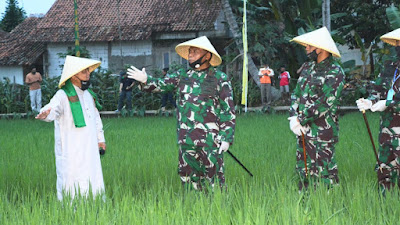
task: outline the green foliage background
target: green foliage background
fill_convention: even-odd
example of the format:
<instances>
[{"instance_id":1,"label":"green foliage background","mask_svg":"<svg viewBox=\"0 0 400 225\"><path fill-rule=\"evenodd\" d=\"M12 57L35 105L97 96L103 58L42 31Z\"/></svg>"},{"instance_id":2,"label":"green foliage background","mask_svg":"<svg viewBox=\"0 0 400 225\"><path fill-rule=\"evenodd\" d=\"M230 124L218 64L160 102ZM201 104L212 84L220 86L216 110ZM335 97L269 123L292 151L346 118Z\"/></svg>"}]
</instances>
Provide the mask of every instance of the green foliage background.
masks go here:
<instances>
[{"instance_id":1,"label":"green foliage background","mask_svg":"<svg viewBox=\"0 0 400 225\"><path fill-rule=\"evenodd\" d=\"M6 9L4 13L2 13L2 18L0 22L0 28L6 32L10 32L19 24L26 18L26 13L24 9L19 7L18 6L18 0L7 0L6 2L7 4Z\"/></svg>"},{"instance_id":2,"label":"green foliage background","mask_svg":"<svg viewBox=\"0 0 400 225\"><path fill-rule=\"evenodd\" d=\"M295 72L306 59L303 47L296 44L290 44L289 40L296 36L312 30L322 25L321 15L321 8L322 0L248 0L248 25L249 51L256 64L268 63L278 75L280 66L284 64L291 74L292 79L290 85L292 91L296 83L297 74ZM360 68L355 66L355 61L341 62L346 72L347 80L351 87L345 91L342 100L342 105L353 105L356 99L367 96L369 85L364 79L372 80L382 71L384 63L388 60L392 60L395 55L394 49L387 45L378 46L379 36L399 26L400 13L396 7L400 2L387 0L381 0L368 2L360 0L352 1L345 1L331 0L332 36L337 43L349 45L351 48L355 47L360 48L363 53L363 60L367 66L368 55L375 57L368 63L372 65L371 72L361 73ZM11 85L8 80L2 80L0 84L0 113L18 113L29 112L29 95L26 87L18 85ZM93 88L98 95L101 102L104 106L104 110L115 110L118 102L118 79L108 71L101 70L93 74ZM145 110L160 108L161 94L142 93L135 87L133 93L133 99L134 111L143 116ZM45 105L56 91L57 78L51 78L43 81L42 92ZM249 83L248 106L260 106L260 91L252 79ZM230 74L234 91L235 104L240 106L241 92L241 79L238 73ZM240 26L243 13L243 0L229 0L232 9ZM238 49L234 43L226 47L230 54L224 56L224 65L229 65L238 54ZM17 11L24 15L23 9L10 7L17 0L8 0L9 6L3 19L4 20L9 11ZM82 57L87 57L91 54L83 47L82 52ZM58 53L61 58L67 54L74 54L74 48L66 53ZM278 76L274 77L275 87L279 88ZM156 76L159 71L152 71Z\"/></svg>"}]
</instances>

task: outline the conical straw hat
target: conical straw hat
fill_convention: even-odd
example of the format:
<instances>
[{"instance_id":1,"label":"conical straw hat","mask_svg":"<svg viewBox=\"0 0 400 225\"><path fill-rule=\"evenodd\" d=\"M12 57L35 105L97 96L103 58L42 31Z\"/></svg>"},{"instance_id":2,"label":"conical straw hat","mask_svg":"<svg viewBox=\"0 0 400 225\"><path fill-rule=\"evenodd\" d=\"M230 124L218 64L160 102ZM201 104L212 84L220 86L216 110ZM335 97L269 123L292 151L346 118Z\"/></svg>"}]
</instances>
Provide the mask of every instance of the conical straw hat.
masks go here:
<instances>
[{"instance_id":1,"label":"conical straw hat","mask_svg":"<svg viewBox=\"0 0 400 225\"><path fill-rule=\"evenodd\" d=\"M90 73L94 71L101 63L100 61L84 58L76 57L68 55L67 54L66 58L60 81L58 87L61 88L68 79L69 79L78 73L88 68Z\"/></svg>"},{"instance_id":2,"label":"conical straw hat","mask_svg":"<svg viewBox=\"0 0 400 225\"><path fill-rule=\"evenodd\" d=\"M386 34L380 37L381 40L393 46L396 46L396 41L399 40L400 40L400 28L398 29L397 29Z\"/></svg>"},{"instance_id":3,"label":"conical straw hat","mask_svg":"<svg viewBox=\"0 0 400 225\"><path fill-rule=\"evenodd\" d=\"M335 43L326 27L322 27L322 28L316 30L296 37L291 40L304 46L310 45L327 51L331 53L335 56L340 58L341 56L337 48Z\"/></svg>"},{"instance_id":4,"label":"conical straw hat","mask_svg":"<svg viewBox=\"0 0 400 225\"><path fill-rule=\"evenodd\" d=\"M217 66L221 64L222 63L222 59L209 40L206 36L202 36L197 38L196 38L177 45L175 49L178 55L187 60L188 60L188 55L190 46L191 47L197 47L205 50L210 52L213 56L211 57L210 64L213 66Z\"/></svg>"}]
</instances>

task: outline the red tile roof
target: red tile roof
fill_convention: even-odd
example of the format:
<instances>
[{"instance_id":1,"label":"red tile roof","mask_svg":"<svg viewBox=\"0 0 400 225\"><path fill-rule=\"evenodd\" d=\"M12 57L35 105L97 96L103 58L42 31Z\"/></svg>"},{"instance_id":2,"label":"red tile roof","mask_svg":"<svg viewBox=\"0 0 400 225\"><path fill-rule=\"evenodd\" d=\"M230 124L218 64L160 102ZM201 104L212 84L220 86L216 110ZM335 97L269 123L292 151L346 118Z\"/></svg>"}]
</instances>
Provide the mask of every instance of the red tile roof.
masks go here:
<instances>
[{"instance_id":1,"label":"red tile roof","mask_svg":"<svg viewBox=\"0 0 400 225\"><path fill-rule=\"evenodd\" d=\"M41 19L33 17L30 17L26 19L9 33L5 39L0 40L0 65L29 65L33 64L40 55L45 51L46 47L44 43L35 41L34 37L36 34L35 28Z\"/></svg>"},{"instance_id":2,"label":"red tile roof","mask_svg":"<svg viewBox=\"0 0 400 225\"><path fill-rule=\"evenodd\" d=\"M122 40L127 41L150 39L154 33L165 32L209 31L214 30L214 24L221 10L220 1L215 0L120 0L120 5ZM26 19L10 33L5 32L0 32L0 65L32 65L36 60L46 49L46 42L74 42L74 0L57 0L51 8L44 18L30 17ZM119 40L117 8L117 0L79 0L79 13L80 42L107 41L112 41Z\"/></svg>"},{"instance_id":3,"label":"red tile roof","mask_svg":"<svg viewBox=\"0 0 400 225\"><path fill-rule=\"evenodd\" d=\"M122 35L122 40L128 41L137 40L149 39L153 33L160 32L170 32L201 31L214 30L214 24L221 10L220 1L214 0L120 0L120 15ZM118 10L117 4L118 0L81 0L77 2L79 6L78 13L79 17L80 41L108 41L119 40L118 29L118 18L117 14ZM57 0L46 15L38 25L38 40L48 42L74 42L74 0Z\"/></svg>"},{"instance_id":4,"label":"red tile roof","mask_svg":"<svg viewBox=\"0 0 400 225\"><path fill-rule=\"evenodd\" d=\"M1 28L0 31L0 40L5 40L3 39L7 38L9 33L5 31L4 32Z\"/></svg>"}]
</instances>

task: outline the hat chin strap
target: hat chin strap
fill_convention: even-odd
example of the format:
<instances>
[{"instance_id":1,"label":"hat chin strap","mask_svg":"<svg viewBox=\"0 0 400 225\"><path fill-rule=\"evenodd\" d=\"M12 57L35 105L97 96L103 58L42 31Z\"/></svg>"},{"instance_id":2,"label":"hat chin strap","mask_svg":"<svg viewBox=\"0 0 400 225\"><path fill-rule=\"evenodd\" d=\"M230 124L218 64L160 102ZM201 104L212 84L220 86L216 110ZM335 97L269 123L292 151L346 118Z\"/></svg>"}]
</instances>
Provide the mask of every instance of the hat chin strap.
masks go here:
<instances>
[{"instance_id":1,"label":"hat chin strap","mask_svg":"<svg viewBox=\"0 0 400 225\"><path fill-rule=\"evenodd\" d=\"M204 64L207 62L210 62L211 58L212 58L212 53L209 52L207 52L207 53L206 53L201 57L199 59L192 63L189 63L189 66L194 69L198 69L199 68ZM200 61L205 57L205 55L208 53L210 53L211 55L210 59L208 60L206 60L203 62Z\"/></svg>"}]
</instances>

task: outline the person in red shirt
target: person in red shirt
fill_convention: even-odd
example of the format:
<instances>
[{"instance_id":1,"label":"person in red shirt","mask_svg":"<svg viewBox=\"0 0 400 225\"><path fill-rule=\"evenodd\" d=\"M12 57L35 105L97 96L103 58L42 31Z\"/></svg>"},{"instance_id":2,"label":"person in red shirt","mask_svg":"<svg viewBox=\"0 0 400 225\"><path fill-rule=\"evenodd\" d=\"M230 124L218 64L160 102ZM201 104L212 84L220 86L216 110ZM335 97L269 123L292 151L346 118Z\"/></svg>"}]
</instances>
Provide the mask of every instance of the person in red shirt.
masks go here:
<instances>
[{"instance_id":1,"label":"person in red shirt","mask_svg":"<svg viewBox=\"0 0 400 225\"><path fill-rule=\"evenodd\" d=\"M280 70L281 72L279 76L280 82L280 91L282 95L283 100L285 103L286 99L289 103L290 102L289 87L290 72L289 74L288 70L287 72L285 66L281 66Z\"/></svg>"},{"instance_id":2,"label":"person in red shirt","mask_svg":"<svg viewBox=\"0 0 400 225\"><path fill-rule=\"evenodd\" d=\"M262 68L260 68L259 72L258 76L259 75L261 86L261 94L262 106L265 107L265 106L269 107L271 103L271 97L272 99L271 92L271 77L275 76L274 75L274 71L272 69L271 70L267 64L264 64Z\"/></svg>"}]
</instances>

